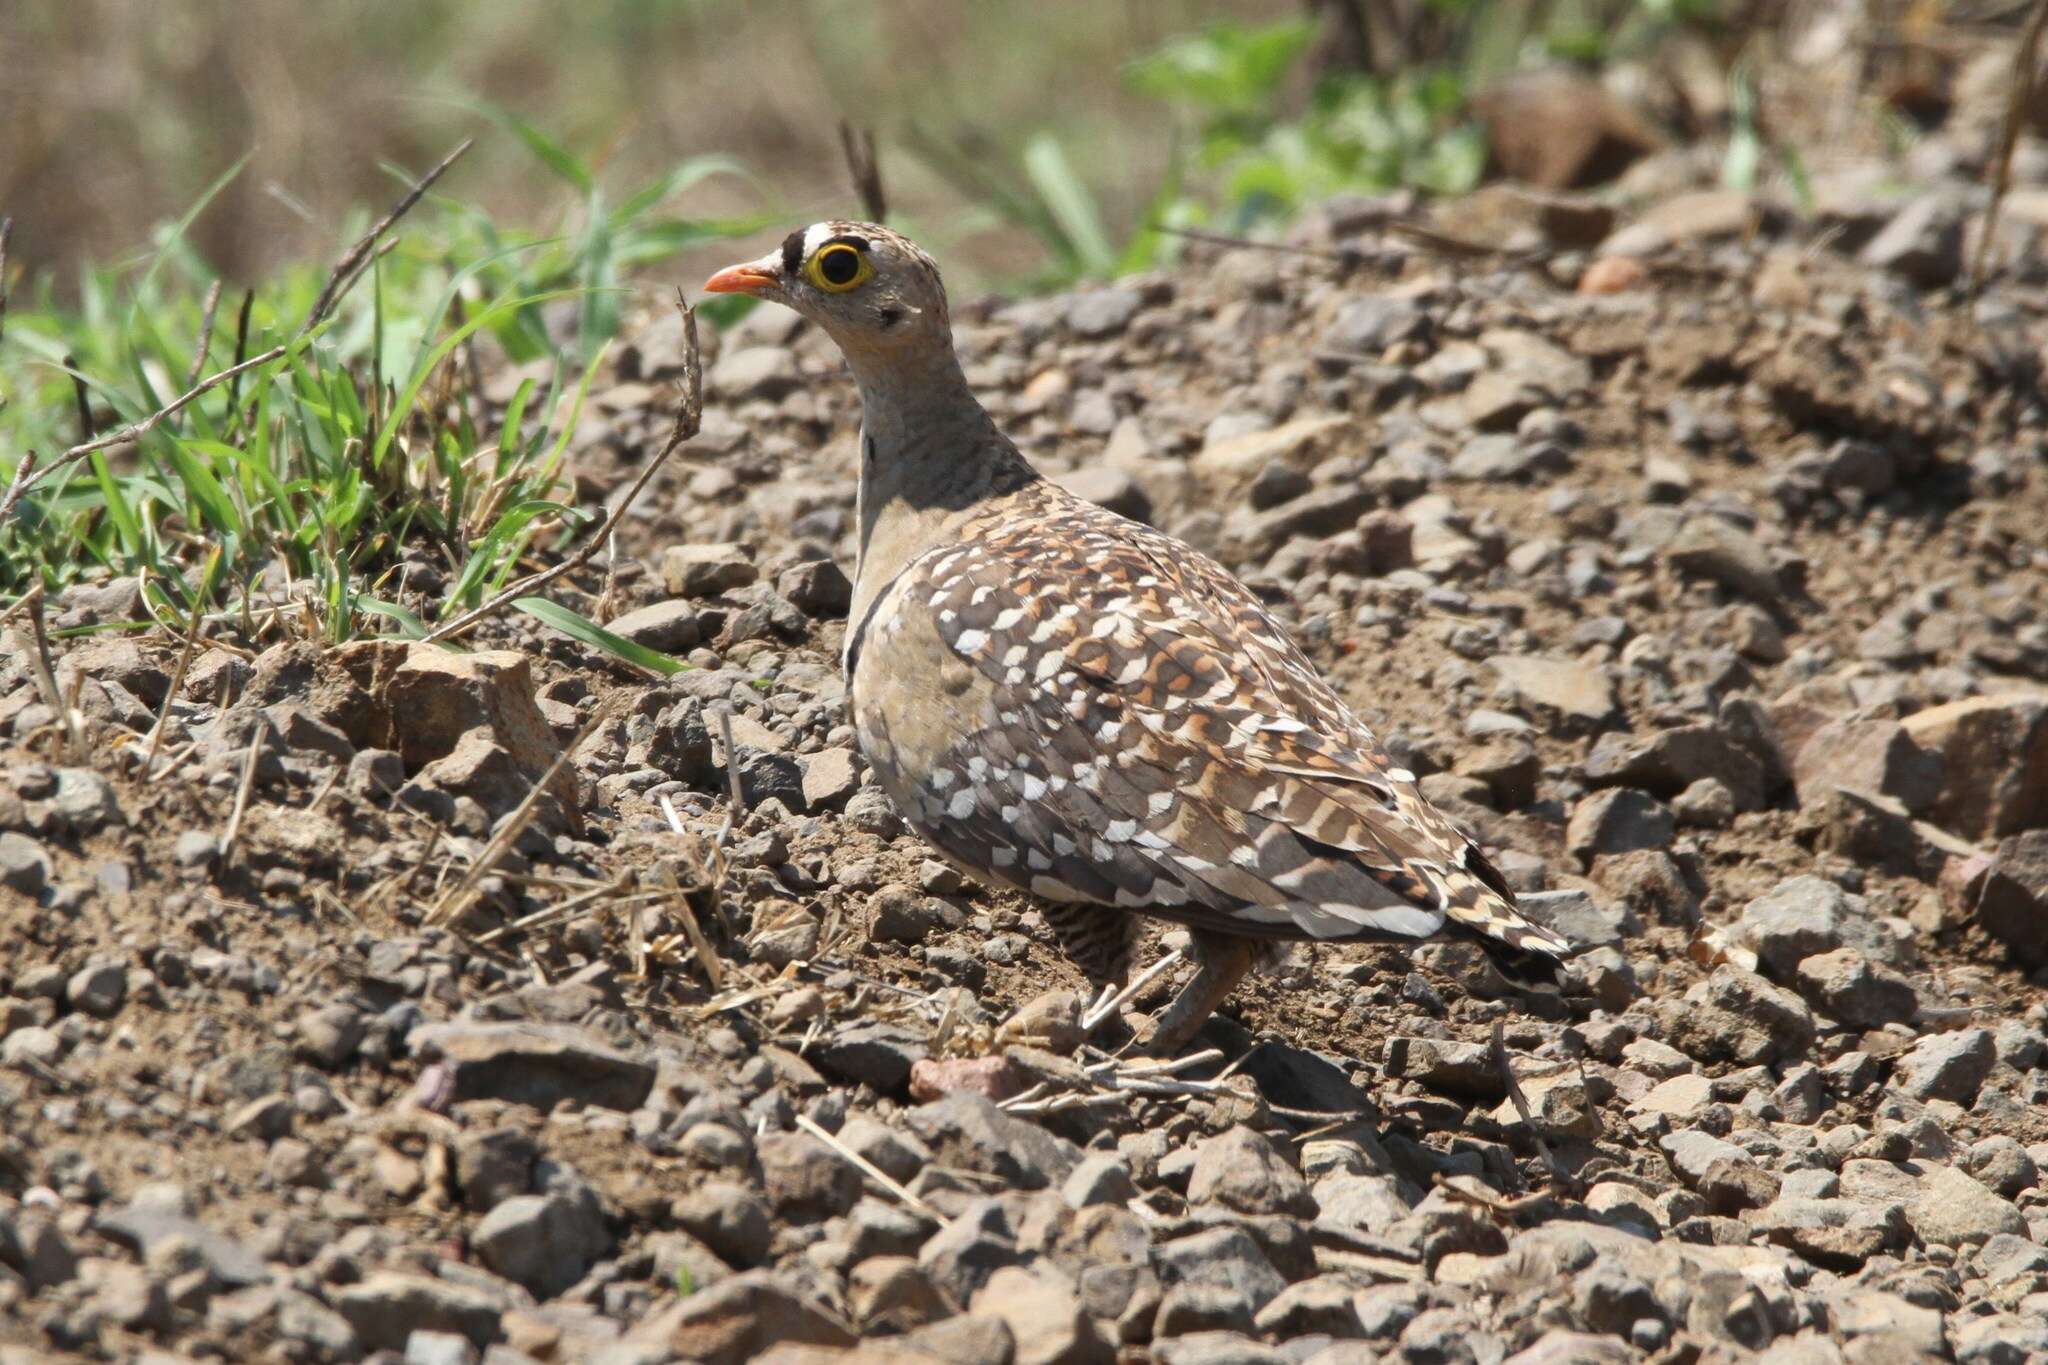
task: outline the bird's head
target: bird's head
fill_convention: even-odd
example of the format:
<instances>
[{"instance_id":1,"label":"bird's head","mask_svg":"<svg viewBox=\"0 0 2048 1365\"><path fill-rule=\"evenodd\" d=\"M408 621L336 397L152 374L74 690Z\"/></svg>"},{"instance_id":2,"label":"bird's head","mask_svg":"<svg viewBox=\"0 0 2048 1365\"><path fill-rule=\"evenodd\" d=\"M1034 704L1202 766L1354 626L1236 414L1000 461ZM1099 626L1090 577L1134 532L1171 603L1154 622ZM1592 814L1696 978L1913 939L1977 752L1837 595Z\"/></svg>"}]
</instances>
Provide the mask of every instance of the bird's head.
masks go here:
<instances>
[{"instance_id":1,"label":"bird's head","mask_svg":"<svg viewBox=\"0 0 2048 1365\"><path fill-rule=\"evenodd\" d=\"M741 293L785 305L823 328L847 354L887 352L906 346L950 345L950 326L945 291L935 261L910 240L882 226L852 221L825 221L790 233L776 250L756 260L719 270L703 286L709 293Z\"/></svg>"}]
</instances>

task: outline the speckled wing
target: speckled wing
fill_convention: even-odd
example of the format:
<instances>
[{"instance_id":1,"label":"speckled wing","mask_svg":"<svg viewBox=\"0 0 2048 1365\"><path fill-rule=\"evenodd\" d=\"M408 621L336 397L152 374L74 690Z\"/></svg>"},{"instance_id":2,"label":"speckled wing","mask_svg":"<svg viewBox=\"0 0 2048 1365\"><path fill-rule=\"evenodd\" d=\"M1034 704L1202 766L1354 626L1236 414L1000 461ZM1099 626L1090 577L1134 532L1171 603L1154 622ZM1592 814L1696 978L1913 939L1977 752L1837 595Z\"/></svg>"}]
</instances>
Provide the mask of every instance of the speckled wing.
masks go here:
<instances>
[{"instance_id":1,"label":"speckled wing","mask_svg":"<svg viewBox=\"0 0 2048 1365\"><path fill-rule=\"evenodd\" d=\"M1212 563L1165 537L1050 489L921 566L938 635L994 686L989 724L963 738L944 768L959 784L938 796L939 843L960 839L1000 877L1050 899L1123 906L1242 936L1338 940L1426 938L1450 926L1535 954L1562 954L1567 945L1521 916L1500 876L1416 789L1242 585Z\"/></svg>"}]
</instances>

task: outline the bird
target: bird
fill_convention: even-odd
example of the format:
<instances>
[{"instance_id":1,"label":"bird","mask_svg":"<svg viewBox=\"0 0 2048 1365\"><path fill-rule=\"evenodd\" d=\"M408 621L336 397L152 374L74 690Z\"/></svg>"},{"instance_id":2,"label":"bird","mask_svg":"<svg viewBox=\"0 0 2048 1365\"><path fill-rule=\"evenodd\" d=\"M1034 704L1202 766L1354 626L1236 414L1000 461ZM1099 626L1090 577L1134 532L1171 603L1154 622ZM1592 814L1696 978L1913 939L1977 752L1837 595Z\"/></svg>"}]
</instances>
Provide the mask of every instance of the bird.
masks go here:
<instances>
[{"instance_id":1,"label":"bird","mask_svg":"<svg viewBox=\"0 0 2048 1365\"><path fill-rule=\"evenodd\" d=\"M1154 1056L1178 1053L1274 944L1290 941L1414 944L1441 937L1477 943L1513 985L1556 992L1570 944L1523 914L1507 881L1330 686L1249 588L1191 545L1076 496L1031 466L975 396L955 352L945 287L935 260L905 236L878 224L828 220L791 232L774 252L713 274L706 292L748 295L794 309L838 345L860 398L857 559L843 653L850 717L863 758L910 828L969 876L1034 898L1067 955L1094 981L1120 984L1131 966L1140 916L1182 925L1195 971L1139 1040Z\"/></svg>"}]
</instances>

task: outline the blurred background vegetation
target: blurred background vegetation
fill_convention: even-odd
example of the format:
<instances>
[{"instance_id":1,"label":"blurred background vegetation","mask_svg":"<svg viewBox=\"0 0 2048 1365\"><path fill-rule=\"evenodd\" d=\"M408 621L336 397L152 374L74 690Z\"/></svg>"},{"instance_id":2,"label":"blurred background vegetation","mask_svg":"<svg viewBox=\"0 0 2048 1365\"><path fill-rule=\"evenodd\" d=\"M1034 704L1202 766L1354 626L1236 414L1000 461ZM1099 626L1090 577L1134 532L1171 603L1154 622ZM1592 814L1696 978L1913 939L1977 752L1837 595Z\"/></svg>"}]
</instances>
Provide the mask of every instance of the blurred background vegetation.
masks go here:
<instances>
[{"instance_id":1,"label":"blurred background vegetation","mask_svg":"<svg viewBox=\"0 0 2048 1365\"><path fill-rule=\"evenodd\" d=\"M0 212L14 224L0 276L0 480L40 451L41 472L0 509L0 594L134 574L159 620L249 619L252 603L289 598L328 639L446 620L591 523L572 500L562 454L599 358L657 279L694 283L748 238L862 207L841 138L873 133L891 218L941 255L956 294L1055 288L1169 262L1190 228L1232 234L1283 231L1299 210L1339 195L1451 195L1497 178L1529 192L1643 201L1710 177L1737 195L1766 190L1811 206L1828 156L1904 186L1917 132L1944 123L1942 154L1984 165L2005 100L2011 38L2036 0L1207 0L1024 4L1009 0L488 0L8 0L0 6ZM475 148L408 218L331 315L315 305L333 260L419 174L465 137ZM203 376L272 347L278 354L135 438L79 447L149 415ZM531 378L510 401L483 399L484 378L511 363Z\"/></svg>"},{"instance_id":2,"label":"blurred background vegetation","mask_svg":"<svg viewBox=\"0 0 2048 1365\"><path fill-rule=\"evenodd\" d=\"M179 218L229 167L243 167L190 226L191 245L232 282L251 282L281 263L328 250L345 209L387 196L390 165L421 169L465 134L487 134L458 180L462 197L505 222L541 224L560 206L562 185L484 110L522 118L614 185L640 184L707 152L732 157L751 178L715 177L696 186L691 207L715 218L769 211L794 222L849 207L836 130L842 118L880 135L891 198L901 217L983 281L1111 270L1144 222L1186 192L1241 220L1346 188L1464 188L1480 178L1487 150L1466 116L1483 87L1516 67L1563 62L1585 69L1645 54L1675 34L1712 44L1710 66L1801 10L1831 9L1876 23L1907 2L1810 6L1774 0L1194 0L1029 5L1000 0L594 0L571 7L543 0L356 0L321 5L289 0L12 0L0 9L0 209L16 218L15 260L60 273L138 253L155 225Z\"/></svg>"}]
</instances>

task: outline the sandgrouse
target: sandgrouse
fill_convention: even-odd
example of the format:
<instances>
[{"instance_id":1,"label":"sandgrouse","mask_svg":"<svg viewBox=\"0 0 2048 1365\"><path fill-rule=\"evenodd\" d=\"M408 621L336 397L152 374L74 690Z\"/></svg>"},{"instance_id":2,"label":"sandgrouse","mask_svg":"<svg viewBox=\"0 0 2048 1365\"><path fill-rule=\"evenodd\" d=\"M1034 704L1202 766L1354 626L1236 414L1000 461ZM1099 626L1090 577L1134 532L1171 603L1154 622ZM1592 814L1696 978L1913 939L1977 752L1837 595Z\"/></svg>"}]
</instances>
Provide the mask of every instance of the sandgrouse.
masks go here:
<instances>
[{"instance_id":1,"label":"sandgrouse","mask_svg":"<svg viewBox=\"0 0 2048 1365\"><path fill-rule=\"evenodd\" d=\"M1148 1046L1161 1053L1182 1047L1247 972L1262 940L1408 942L1443 935L1476 940L1508 976L1532 987L1553 986L1565 942L1520 914L1509 886L1336 695L1243 583L1186 544L1072 495L1034 471L972 394L954 352L945 292L934 260L903 236L877 225L832 220L791 233L775 253L719 272L704 287L783 303L823 329L842 350L862 399L857 570L843 657L857 741L884 790L923 838L972 875L1034 895L1069 953L1095 980L1119 980L1129 964L1136 912L1185 924L1198 971L1153 1024Z\"/></svg>"}]
</instances>

